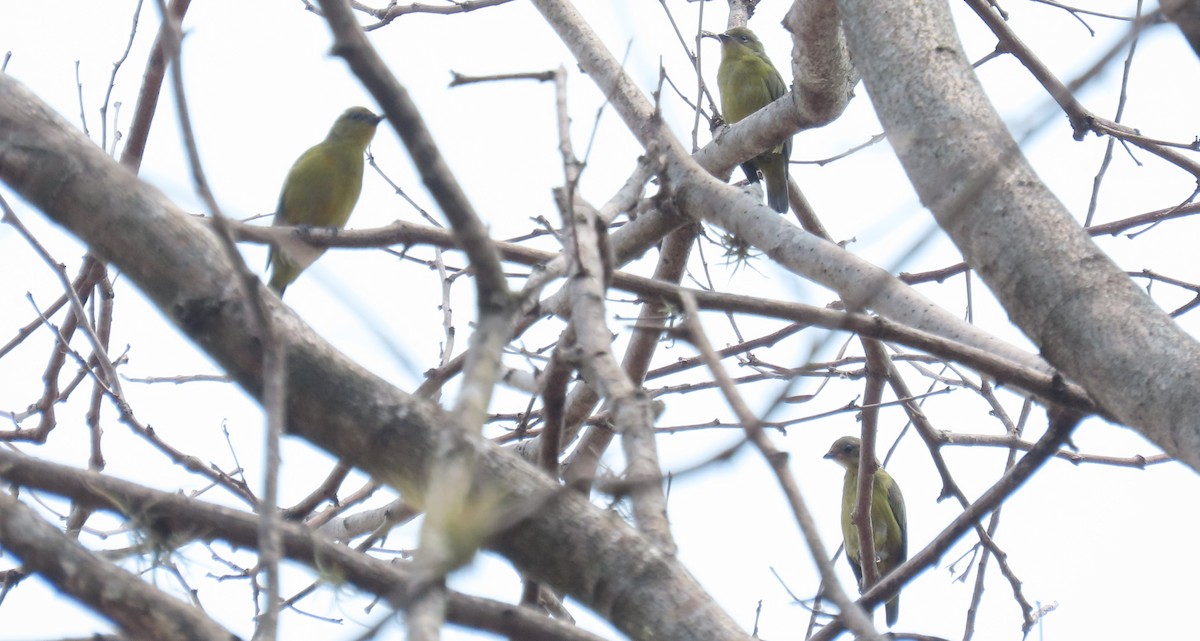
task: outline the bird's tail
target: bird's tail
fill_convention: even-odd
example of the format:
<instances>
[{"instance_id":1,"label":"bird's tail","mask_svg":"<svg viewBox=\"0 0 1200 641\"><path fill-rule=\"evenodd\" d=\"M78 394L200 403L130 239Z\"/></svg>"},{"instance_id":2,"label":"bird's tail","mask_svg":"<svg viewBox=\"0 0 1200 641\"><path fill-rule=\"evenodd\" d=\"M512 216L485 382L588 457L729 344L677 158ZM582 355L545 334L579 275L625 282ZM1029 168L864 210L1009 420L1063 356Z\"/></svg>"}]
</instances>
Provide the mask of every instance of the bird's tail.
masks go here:
<instances>
[{"instance_id":1,"label":"bird's tail","mask_svg":"<svg viewBox=\"0 0 1200 641\"><path fill-rule=\"evenodd\" d=\"M758 168L762 173L765 181L767 200L770 207L777 212L785 213L789 210L788 193L788 178L787 159L781 154L764 154L758 163Z\"/></svg>"},{"instance_id":2,"label":"bird's tail","mask_svg":"<svg viewBox=\"0 0 1200 641\"><path fill-rule=\"evenodd\" d=\"M272 248L269 258L269 262L271 266L271 277L269 281L269 287L282 297L285 290L299 275L300 270L278 250Z\"/></svg>"},{"instance_id":3,"label":"bird's tail","mask_svg":"<svg viewBox=\"0 0 1200 641\"><path fill-rule=\"evenodd\" d=\"M899 595L894 596L886 603L885 608L886 620L889 627L894 626L898 618L899 604Z\"/></svg>"}]
</instances>

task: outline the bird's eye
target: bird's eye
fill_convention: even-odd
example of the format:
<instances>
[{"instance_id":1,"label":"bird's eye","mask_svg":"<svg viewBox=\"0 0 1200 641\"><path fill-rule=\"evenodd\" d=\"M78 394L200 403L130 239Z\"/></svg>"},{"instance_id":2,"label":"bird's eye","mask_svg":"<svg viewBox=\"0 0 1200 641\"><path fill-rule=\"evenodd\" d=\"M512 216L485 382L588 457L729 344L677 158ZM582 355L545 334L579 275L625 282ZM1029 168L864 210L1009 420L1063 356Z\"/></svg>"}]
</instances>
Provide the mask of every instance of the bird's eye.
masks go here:
<instances>
[{"instance_id":1,"label":"bird's eye","mask_svg":"<svg viewBox=\"0 0 1200 641\"><path fill-rule=\"evenodd\" d=\"M748 42L749 40L749 38L748 37L743 35L744 36L739 36L739 40L744 43Z\"/></svg>"}]
</instances>

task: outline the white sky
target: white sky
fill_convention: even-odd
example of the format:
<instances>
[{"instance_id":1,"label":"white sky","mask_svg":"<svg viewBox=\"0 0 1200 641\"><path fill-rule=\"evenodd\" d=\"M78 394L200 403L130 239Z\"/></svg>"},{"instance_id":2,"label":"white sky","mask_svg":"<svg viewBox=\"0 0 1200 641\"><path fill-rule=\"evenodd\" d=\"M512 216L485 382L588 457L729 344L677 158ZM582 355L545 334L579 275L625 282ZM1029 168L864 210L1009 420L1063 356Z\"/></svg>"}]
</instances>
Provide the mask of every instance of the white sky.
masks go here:
<instances>
[{"instance_id":1,"label":"white sky","mask_svg":"<svg viewBox=\"0 0 1200 641\"><path fill-rule=\"evenodd\" d=\"M1200 478L1176 463L1140 471L1054 461L1006 505L998 537L1030 600L1060 605L1029 638L1165 638L1193 625L1200 561L1188 550L1200 518L1189 506L1200 494ZM531 6L521 2L462 16L408 16L373 34L372 40L417 101L449 162L497 239L525 234L534 215L556 220L549 190L561 182L551 87L526 82L447 88L451 71L474 75L568 68L576 150L582 153L603 99ZM283 175L298 154L321 138L335 116L353 103L376 108L340 60L326 56L331 37L322 21L293 0L195 3L188 15L184 55L187 90L205 169L226 215L241 217L272 211ZM775 568L794 592L808 598L816 589L815 570L766 466L748 452L674 483L669 503L683 561L748 631L761 599L760 635L769 639L801 639L808 613L791 603L768 569ZM440 300L436 275L378 252L331 251L288 290L288 303L341 350L409 391L438 356L441 316L427 301ZM79 122L77 59L89 132L99 142L98 108L128 36L132 2L0 0L0 53L13 52L7 70L72 122ZM911 263L894 263L933 228L886 144L829 165L793 165L792 172L836 239L856 239L848 248L885 267L917 272L957 262L949 242L937 231ZM134 412L176 445L228 469L235 467L223 426L242 465L258 470L262 414L240 391L219 384L127 385ZM1082 219L1105 140L1072 141L1067 123L1015 60L1004 57L980 70L992 98L1019 136L1035 121L1051 123L1032 137L1027 151L1040 174ZM1151 136L1187 142L1197 136L1198 60L1174 29L1161 26L1140 43L1125 121ZM688 68L657 2L617 0L578 3L617 56L632 42L627 69L648 94L657 82L659 60L690 88ZM130 346L127 376L165 376L212 372L214 368L124 281L119 281L113 346ZM858 431L852 412L793 427L776 442L792 454L793 468L830 549L837 546L841 469L819 457L837 436ZM1016 30L1064 80L1088 66L1120 33L1106 20L1090 19L1096 38L1060 9L1013 0L1006 4ZM1103 222L1179 203L1193 191L1194 180L1139 152L1140 168L1119 147L1096 220ZM970 545L967 539L904 590L899 630L959 638L975 574L959 583L947 568ZM35 317L26 293L40 306L60 293L52 273L6 225L0 228L0 324L0 343ZM905 488L912 553L959 513L952 501L934 503L941 486L922 445L909 435L889 467ZM1135 242L1122 238L1097 241L1128 271L1149 269L1191 282L1200 281L1192 242L1197 224L1186 219L1150 232ZM63 615L72 607L31 581L12 592L2 607L6 639L90 633L95 625ZM172 101L165 92L141 174L189 211L200 211L180 148ZM600 204L623 182L640 150L610 110L603 115L581 193ZM127 433L105 410L111 473L168 489L201 487ZM828 127L796 136L792 160L828 158L880 132L862 86L844 117ZM305 611L346 619L342 626L296 615L284 620L284 634L311 639L351 639L380 617L355 600L326 593L304 603ZM44 331L0 362L0 410L20 411L37 398L50 340ZM802 302L825 305L831 295L765 264L735 272L706 247L717 287L784 293ZM975 639L1019 639L1020 615L993 561ZM995 434L1000 429L969 391L929 399L926 409L940 429ZM351 227L372 227L419 217L370 169ZM157 10L148 2L129 59L119 73L112 100L125 103L118 128L125 130L157 22ZM732 431L679 434L661 439L664 470L675 470L704 459L738 437ZM251 630L248 592L205 582L201 572L193 577L209 612L239 635ZM1075 434L1082 452L1127 456L1159 451L1130 431L1091 420ZM81 403L70 403L48 445L24 451L83 466L87 457ZM394 133L384 125L371 149L390 178L437 217ZM1004 453L944 449L960 485L975 498L997 477ZM510 600L519 594L507 564L488 557L455 579L461 589ZM74 240L0 186L39 240L75 274L81 253ZM284 504L305 494L329 463L300 442L289 441L285 461L297 482L285 488ZM775 28L788 3L766 1L752 23L781 69L790 54L785 33ZM976 321L1009 341L1027 344L975 280ZM668 409L662 426L729 417L722 402L706 397ZM1112 117L1120 62L1080 94L1086 106ZM995 42L965 8L954 4L969 56L977 60ZM862 383L852 382L829 392L817 403L782 409L789 417L812 414L855 400ZM775 363L795 366L822 337L809 332L768 353ZM468 282L453 289L459 350L466 344L473 310ZM965 309L962 278L953 285L920 288L955 312ZM682 139L688 138L692 115L674 98L663 109ZM668 2L684 30L693 30L700 3ZM881 442L890 443L905 423L898 409L883 412ZM721 31L726 17L721 3L706 3L706 29ZM200 547L183 552L197 566L223 572ZM1079 2L1106 11L1129 15L1133 2ZM1159 286L1157 300L1170 309L1188 298ZM749 338L778 325L746 319L741 326ZM664 362L692 354L681 343L663 346ZM707 79L715 77L717 46L703 49ZM493 409L518 412L526 400L508 395ZM247 245L244 255L256 269L264 263L265 250ZM391 549L413 545L410 531L388 540ZM762 384L758 407L764 407L779 385ZM410 359L399 363L375 331ZM527 347L542 347L552 332L528 338ZM1036 409L1029 425L1039 434L1045 414ZM1006 406L1015 418L1020 404L1006 394ZM710 330L722 332L721 318L710 318Z\"/></svg>"}]
</instances>

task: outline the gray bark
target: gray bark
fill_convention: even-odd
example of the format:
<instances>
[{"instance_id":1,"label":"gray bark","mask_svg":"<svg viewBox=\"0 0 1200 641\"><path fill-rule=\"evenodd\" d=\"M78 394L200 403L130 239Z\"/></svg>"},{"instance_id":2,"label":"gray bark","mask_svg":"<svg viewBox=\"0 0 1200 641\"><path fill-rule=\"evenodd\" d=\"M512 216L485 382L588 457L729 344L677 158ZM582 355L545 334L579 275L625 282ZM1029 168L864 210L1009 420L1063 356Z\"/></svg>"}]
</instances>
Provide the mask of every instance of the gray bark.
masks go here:
<instances>
[{"instance_id":1,"label":"gray bark","mask_svg":"<svg viewBox=\"0 0 1200 641\"><path fill-rule=\"evenodd\" d=\"M881 122L919 196L1005 308L1013 322L1040 348L1041 355L1070 379L1081 384L1106 412L1193 468L1200 471L1200 346L1157 306L1095 244L1032 169L986 97L959 40L945 2L890 3L885 7L869 0L839 0L852 53Z\"/></svg>"}]
</instances>

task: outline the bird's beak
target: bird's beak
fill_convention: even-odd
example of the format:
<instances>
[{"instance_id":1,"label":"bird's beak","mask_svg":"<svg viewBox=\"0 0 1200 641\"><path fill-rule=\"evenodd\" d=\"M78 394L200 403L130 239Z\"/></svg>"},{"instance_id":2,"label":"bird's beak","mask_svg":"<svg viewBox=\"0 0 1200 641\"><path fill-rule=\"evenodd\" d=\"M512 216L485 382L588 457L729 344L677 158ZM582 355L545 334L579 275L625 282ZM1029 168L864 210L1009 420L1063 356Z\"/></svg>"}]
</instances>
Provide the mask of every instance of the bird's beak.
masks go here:
<instances>
[{"instance_id":1,"label":"bird's beak","mask_svg":"<svg viewBox=\"0 0 1200 641\"><path fill-rule=\"evenodd\" d=\"M725 37L724 34L720 34L706 31L702 31L701 34L701 38L709 38L714 39L719 41L723 41Z\"/></svg>"},{"instance_id":2,"label":"bird's beak","mask_svg":"<svg viewBox=\"0 0 1200 641\"><path fill-rule=\"evenodd\" d=\"M825 459L836 459L837 455L835 451L831 450L828 452L822 457Z\"/></svg>"},{"instance_id":3,"label":"bird's beak","mask_svg":"<svg viewBox=\"0 0 1200 641\"><path fill-rule=\"evenodd\" d=\"M375 124L378 124L386 119L387 118L383 115L376 115L375 118Z\"/></svg>"}]
</instances>

